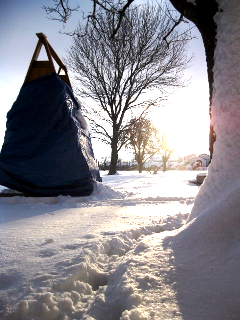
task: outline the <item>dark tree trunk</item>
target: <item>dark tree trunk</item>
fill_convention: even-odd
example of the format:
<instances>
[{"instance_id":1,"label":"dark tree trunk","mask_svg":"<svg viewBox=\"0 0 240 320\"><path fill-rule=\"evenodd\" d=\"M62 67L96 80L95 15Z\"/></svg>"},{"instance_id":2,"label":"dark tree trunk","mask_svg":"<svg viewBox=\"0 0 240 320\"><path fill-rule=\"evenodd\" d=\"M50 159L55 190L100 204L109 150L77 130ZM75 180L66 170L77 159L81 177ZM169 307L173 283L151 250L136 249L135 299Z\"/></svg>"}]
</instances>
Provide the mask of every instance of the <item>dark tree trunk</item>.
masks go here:
<instances>
[{"instance_id":1,"label":"dark tree trunk","mask_svg":"<svg viewBox=\"0 0 240 320\"><path fill-rule=\"evenodd\" d=\"M142 173L143 168L143 164L142 161L139 161L138 164L138 169L139 173Z\"/></svg>"},{"instance_id":2,"label":"dark tree trunk","mask_svg":"<svg viewBox=\"0 0 240 320\"><path fill-rule=\"evenodd\" d=\"M117 170L118 154L118 131L115 124L114 126L113 124L113 136L111 144L111 159L109 173L107 174L112 175L114 175L115 174Z\"/></svg>"},{"instance_id":3,"label":"dark tree trunk","mask_svg":"<svg viewBox=\"0 0 240 320\"><path fill-rule=\"evenodd\" d=\"M208 78L209 84L209 99L210 105L209 112L211 117L212 94L213 88L213 82L214 52L216 44L216 36L217 28L213 18L218 10L218 5L216 0L197 0L195 5L190 3L185 0L169 0L176 9L188 19L194 23L197 27L202 36L203 41L205 49L206 57ZM209 145L210 155L212 159L213 148L213 144L216 139L214 132L214 130L211 125L210 134Z\"/></svg>"},{"instance_id":4,"label":"dark tree trunk","mask_svg":"<svg viewBox=\"0 0 240 320\"><path fill-rule=\"evenodd\" d=\"M167 171L167 158L164 156L162 156L163 166L163 172Z\"/></svg>"}]
</instances>

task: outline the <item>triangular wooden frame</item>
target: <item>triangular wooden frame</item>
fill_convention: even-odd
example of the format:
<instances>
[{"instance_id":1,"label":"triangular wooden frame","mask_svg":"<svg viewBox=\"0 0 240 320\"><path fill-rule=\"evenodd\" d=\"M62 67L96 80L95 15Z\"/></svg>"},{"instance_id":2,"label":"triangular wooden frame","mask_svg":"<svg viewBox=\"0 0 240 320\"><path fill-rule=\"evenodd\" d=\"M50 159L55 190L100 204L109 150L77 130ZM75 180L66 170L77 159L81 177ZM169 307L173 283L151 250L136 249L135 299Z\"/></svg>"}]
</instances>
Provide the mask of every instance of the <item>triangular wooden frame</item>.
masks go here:
<instances>
[{"instance_id":1,"label":"triangular wooden frame","mask_svg":"<svg viewBox=\"0 0 240 320\"><path fill-rule=\"evenodd\" d=\"M59 68L57 73L63 81L69 85L71 88L71 84L68 75L66 66L64 65L52 47L49 43L45 34L41 33L36 33L36 34L39 39L36 47L31 61L29 67L24 83L26 83L48 74L52 72L56 72L53 60L54 59L57 64L58 64ZM43 44L44 46L47 54L48 60L44 61L39 61L37 60L41 50L42 46ZM66 74L61 74L62 72L63 70Z\"/></svg>"}]
</instances>

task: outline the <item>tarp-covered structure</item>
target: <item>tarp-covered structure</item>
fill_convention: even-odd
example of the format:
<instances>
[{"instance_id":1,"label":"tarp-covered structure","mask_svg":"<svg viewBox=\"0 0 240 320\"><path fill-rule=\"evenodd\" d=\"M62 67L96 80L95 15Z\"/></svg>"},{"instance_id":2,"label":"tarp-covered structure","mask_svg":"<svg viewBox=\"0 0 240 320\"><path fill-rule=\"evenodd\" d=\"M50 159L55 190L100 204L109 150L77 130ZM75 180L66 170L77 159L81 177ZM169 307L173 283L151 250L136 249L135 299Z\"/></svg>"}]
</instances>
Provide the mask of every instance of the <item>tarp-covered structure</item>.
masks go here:
<instances>
[{"instance_id":1,"label":"tarp-covered structure","mask_svg":"<svg viewBox=\"0 0 240 320\"><path fill-rule=\"evenodd\" d=\"M60 195L83 196L91 194L94 186L94 181L101 181L97 165L94 156L90 138L88 132L81 122L77 119L76 114L80 110L80 105L74 96L70 87L55 71L24 83L16 100L7 115L6 131L4 141L0 155L0 185L22 192L29 194L41 196L55 196Z\"/></svg>"}]
</instances>

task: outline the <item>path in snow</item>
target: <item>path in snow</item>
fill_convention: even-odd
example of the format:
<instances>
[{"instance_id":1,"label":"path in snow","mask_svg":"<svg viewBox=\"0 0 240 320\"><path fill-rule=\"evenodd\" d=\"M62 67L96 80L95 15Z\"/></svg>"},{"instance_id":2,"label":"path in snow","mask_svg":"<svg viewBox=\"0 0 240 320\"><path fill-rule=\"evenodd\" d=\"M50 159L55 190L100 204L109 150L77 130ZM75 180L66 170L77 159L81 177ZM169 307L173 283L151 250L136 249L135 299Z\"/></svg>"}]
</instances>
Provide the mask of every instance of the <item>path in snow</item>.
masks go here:
<instances>
[{"instance_id":1,"label":"path in snow","mask_svg":"<svg viewBox=\"0 0 240 320\"><path fill-rule=\"evenodd\" d=\"M106 285L108 276L116 269L120 258L136 245L141 236L180 227L192 208L194 198L200 187L189 184L188 180L195 177L196 172L171 172L155 175L145 174L141 175L127 172L114 176L103 175L104 184L98 184L90 197L79 198L63 197L39 198L29 198L17 197L0 199L0 242L1 246L0 277L0 309L3 315L8 313L16 308L16 304L23 299L30 300L41 294L58 291L55 298L60 312L64 309L58 302L66 296L66 292L84 290L86 297L81 306L91 311L91 302L96 292L100 285ZM26 314L25 306L20 305L18 316L25 320ZM84 288L76 290L76 281L80 281ZM87 271L88 275L79 276L79 273L84 273L84 268L91 268ZM41 311L35 305L34 309L40 315ZM46 319L44 312L41 319ZM54 314L53 309L49 314Z\"/></svg>"}]
</instances>

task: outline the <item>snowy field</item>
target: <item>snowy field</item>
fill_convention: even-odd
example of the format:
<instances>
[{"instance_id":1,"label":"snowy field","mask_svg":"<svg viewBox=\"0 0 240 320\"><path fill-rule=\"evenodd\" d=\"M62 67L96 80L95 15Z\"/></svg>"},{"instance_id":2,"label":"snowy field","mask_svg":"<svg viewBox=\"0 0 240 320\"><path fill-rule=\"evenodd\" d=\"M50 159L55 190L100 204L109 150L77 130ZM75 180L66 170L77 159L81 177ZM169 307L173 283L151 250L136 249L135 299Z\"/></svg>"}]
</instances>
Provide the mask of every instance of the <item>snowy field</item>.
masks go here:
<instances>
[{"instance_id":1,"label":"snowy field","mask_svg":"<svg viewBox=\"0 0 240 320\"><path fill-rule=\"evenodd\" d=\"M0 243L1 247L0 270L0 318L21 320L76 319L116 320L171 319L199 319L192 317L185 318L185 311L178 302L177 288L174 272L174 256L170 247L161 248L159 237L174 232L183 225L191 210L200 187L187 181L196 178L197 171L171 171L155 174L131 172L121 172L113 176L108 176L106 172L100 172L104 182L96 184L93 194L88 197L68 197L32 198L18 197L0 198ZM184 266L180 267L184 274Z\"/></svg>"},{"instance_id":2,"label":"snowy field","mask_svg":"<svg viewBox=\"0 0 240 320\"><path fill-rule=\"evenodd\" d=\"M208 169L208 175L201 187L189 184L187 180L195 178L196 172L182 172L172 171L157 175L130 173L125 173L111 177L103 175L103 184L97 184L93 194L86 198L57 197L53 198L0 198L0 239L1 243L0 270L0 318L10 320L168 320L240 320L240 172L239 167L240 131L239 120L240 82L239 61L240 33L240 0L216 0L220 8L214 17L217 29L213 71L214 77L212 105L212 123L217 139L214 145L213 159ZM188 0L191 4L196 4L196 0Z\"/></svg>"}]
</instances>

